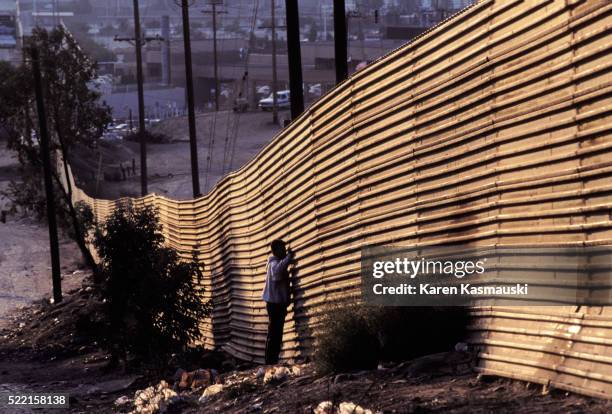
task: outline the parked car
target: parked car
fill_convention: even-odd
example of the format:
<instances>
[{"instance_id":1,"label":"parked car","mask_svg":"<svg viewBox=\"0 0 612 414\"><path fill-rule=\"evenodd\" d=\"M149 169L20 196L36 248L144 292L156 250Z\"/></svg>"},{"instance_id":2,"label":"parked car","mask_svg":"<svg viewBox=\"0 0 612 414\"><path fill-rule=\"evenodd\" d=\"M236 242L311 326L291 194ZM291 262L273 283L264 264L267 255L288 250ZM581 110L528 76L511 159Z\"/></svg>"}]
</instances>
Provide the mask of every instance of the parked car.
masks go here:
<instances>
[{"instance_id":1,"label":"parked car","mask_svg":"<svg viewBox=\"0 0 612 414\"><path fill-rule=\"evenodd\" d=\"M257 94L262 95L269 95L271 91L271 89L268 85L265 85L257 87L256 92Z\"/></svg>"},{"instance_id":2,"label":"parked car","mask_svg":"<svg viewBox=\"0 0 612 414\"><path fill-rule=\"evenodd\" d=\"M276 102L278 109L290 109L290 90L283 90L281 91L277 91ZM273 107L273 97L271 93L269 96L260 100L258 105L261 110L266 111L272 111Z\"/></svg>"},{"instance_id":3,"label":"parked car","mask_svg":"<svg viewBox=\"0 0 612 414\"><path fill-rule=\"evenodd\" d=\"M125 123L121 123L119 124L112 126L114 127L109 127L109 131L115 132L118 133L124 133L129 131L129 125Z\"/></svg>"},{"instance_id":4,"label":"parked car","mask_svg":"<svg viewBox=\"0 0 612 414\"><path fill-rule=\"evenodd\" d=\"M322 90L321 85L319 82L318 84L314 84L309 87L308 91L311 95L318 96L316 97L321 96Z\"/></svg>"}]
</instances>

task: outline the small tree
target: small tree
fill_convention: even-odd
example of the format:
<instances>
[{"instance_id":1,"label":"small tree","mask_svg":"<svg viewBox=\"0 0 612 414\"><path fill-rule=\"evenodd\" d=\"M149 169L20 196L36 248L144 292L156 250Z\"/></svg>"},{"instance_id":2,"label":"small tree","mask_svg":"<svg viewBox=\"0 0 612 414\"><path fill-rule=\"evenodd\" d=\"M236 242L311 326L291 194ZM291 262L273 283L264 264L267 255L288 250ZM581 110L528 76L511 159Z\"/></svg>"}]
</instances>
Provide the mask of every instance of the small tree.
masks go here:
<instances>
[{"instance_id":1,"label":"small tree","mask_svg":"<svg viewBox=\"0 0 612 414\"><path fill-rule=\"evenodd\" d=\"M163 357L200 339L199 323L211 313L210 301L203 301L204 288L199 284L203 275L200 266L194 257L191 261L182 261L176 251L163 245L164 240L156 211L150 207L135 208L127 206L112 213L95 237L94 243L101 261L102 289L107 302L107 310L110 332L108 336L115 362L127 353L162 361Z\"/></svg>"},{"instance_id":2,"label":"small tree","mask_svg":"<svg viewBox=\"0 0 612 414\"><path fill-rule=\"evenodd\" d=\"M63 175L68 175L68 161L72 149L78 144L89 146L96 142L112 118L110 108L99 100L101 94L90 86L96 75L96 64L85 54L71 34L62 25L49 32L38 27L33 30L28 42L38 48L44 87L44 99L50 136L50 147L53 155L61 151L63 162ZM31 86L33 77L31 66L27 65L17 68L0 65L0 92L9 99L6 105L0 105L0 124L6 129L9 147L18 153L22 169L21 182L12 184L6 193L16 206L41 214L46 202L42 184L42 173L36 116L34 93ZM56 167L52 172L56 189L56 202L60 222L72 224L72 231L84 257L91 267L95 269L95 264L87 248L83 229L77 211L72 203L72 188L61 185L60 172Z\"/></svg>"}]
</instances>

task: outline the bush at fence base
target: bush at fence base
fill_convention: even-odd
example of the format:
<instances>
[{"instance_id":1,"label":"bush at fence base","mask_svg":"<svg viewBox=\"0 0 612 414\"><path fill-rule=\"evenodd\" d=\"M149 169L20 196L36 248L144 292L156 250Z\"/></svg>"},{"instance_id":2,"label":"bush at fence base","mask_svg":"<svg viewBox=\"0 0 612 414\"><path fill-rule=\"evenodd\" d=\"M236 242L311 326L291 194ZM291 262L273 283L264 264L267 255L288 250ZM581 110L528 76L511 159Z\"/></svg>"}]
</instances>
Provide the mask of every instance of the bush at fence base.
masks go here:
<instances>
[{"instance_id":1,"label":"bush at fence base","mask_svg":"<svg viewBox=\"0 0 612 414\"><path fill-rule=\"evenodd\" d=\"M463 339L468 318L466 309L458 307L449 308L435 307L375 307L362 304L352 303L351 304L331 305L325 310L317 337L317 345L313 356L317 370L323 373L348 371L374 368L382 361L401 361L432 353L452 350L455 344Z\"/></svg>"},{"instance_id":2,"label":"bush at fence base","mask_svg":"<svg viewBox=\"0 0 612 414\"><path fill-rule=\"evenodd\" d=\"M106 313L109 321L108 344L114 352L115 359L128 354L154 359L161 363L173 352L180 351L201 337L199 323L210 314L211 308L209 302L202 299L204 291L199 282L202 276L200 265L196 260L190 261L182 260L176 251L163 245L164 240L156 211L150 207L134 208L129 206L114 210L95 237L94 243L101 261L102 293L107 301Z\"/></svg>"}]
</instances>

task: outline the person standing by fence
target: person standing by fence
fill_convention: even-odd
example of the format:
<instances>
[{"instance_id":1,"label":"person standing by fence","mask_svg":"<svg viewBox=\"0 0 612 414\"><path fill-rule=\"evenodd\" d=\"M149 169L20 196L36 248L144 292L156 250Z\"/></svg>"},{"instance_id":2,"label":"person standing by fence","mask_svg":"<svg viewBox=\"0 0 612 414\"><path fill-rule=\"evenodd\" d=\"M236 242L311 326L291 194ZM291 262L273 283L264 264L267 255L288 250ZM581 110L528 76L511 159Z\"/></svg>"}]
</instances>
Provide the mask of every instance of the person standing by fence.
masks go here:
<instances>
[{"instance_id":1,"label":"person standing by fence","mask_svg":"<svg viewBox=\"0 0 612 414\"><path fill-rule=\"evenodd\" d=\"M265 285L262 293L262 297L265 302L269 321L265 352L265 364L274 364L278 363L279 356L281 349L284 323L290 301L290 284L288 266L294 262L295 255L292 250L286 248L286 243L282 240L274 240L270 245L272 254L269 258L267 264Z\"/></svg>"}]
</instances>

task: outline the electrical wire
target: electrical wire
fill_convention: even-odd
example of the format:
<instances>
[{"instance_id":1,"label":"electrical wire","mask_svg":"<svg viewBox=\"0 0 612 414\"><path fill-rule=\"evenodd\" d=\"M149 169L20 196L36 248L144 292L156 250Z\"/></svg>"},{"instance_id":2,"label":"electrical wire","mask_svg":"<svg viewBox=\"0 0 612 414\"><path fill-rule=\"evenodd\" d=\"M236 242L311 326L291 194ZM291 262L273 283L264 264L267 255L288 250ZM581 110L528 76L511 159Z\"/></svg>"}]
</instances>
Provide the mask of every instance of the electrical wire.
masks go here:
<instances>
[{"instance_id":1,"label":"electrical wire","mask_svg":"<svg viewBox=\"0 0 612 414\"><path fill-rule=\"evenodd\" d=\"M248 76L250 52L250 40L252 37L256 26L259 3L259 0L255 0L253 7L251 25L249 35L249 43L246 51L244 75L242 85L242 91L244 91L244 85L246 84L248 89ZM236 145L239 128L241 113L237 111L234 121L234 126L231 139L229 146L229 163L227 167L227 172L231 172L233 166L235 155Z\"/></svg>"}]
</instances>

